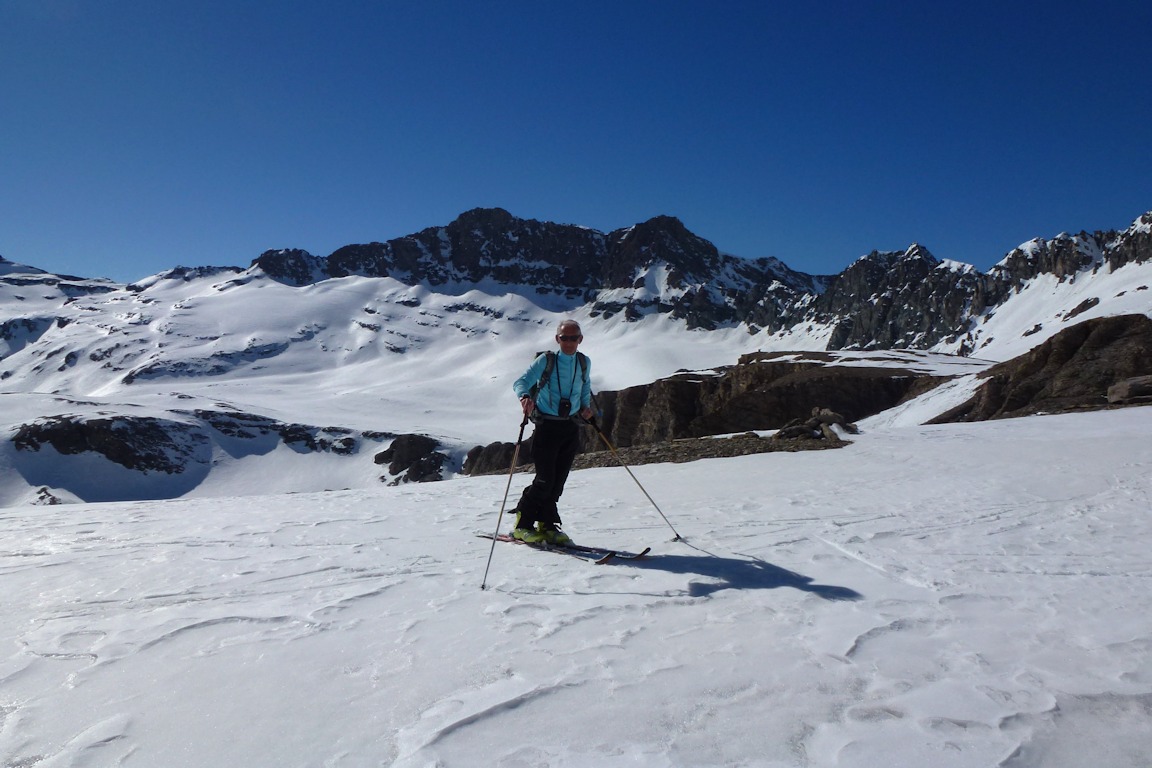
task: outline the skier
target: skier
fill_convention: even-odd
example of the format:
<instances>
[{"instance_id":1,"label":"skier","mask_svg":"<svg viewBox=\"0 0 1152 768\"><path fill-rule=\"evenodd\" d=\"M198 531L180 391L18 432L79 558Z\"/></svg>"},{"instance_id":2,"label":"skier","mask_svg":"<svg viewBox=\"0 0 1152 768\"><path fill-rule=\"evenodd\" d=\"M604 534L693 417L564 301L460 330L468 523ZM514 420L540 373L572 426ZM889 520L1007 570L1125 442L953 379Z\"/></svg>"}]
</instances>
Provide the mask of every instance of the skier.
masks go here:
<instances>
[{"instance_id":1,"label":"skier","mask_svg":"<svg viewBox=\"0 0 1152 768\"><path fill-rule=\"evenodd\" d=\"M555 338L559 346L559 353L552 352L539 355L528 369L515 381L513 388L520 401L523 412L535 425L532 448L535 476L531 484L525 488L517 506L513 537L527 543L546 543L560 546L572 543L572 539L559 528L562 524L557 505L579 447L579 430L577 419L587 421L593 417L589 358L576 350L583 339L579 324L572 320L565 320L559 324Z\"/></svg>"}]
</instances>

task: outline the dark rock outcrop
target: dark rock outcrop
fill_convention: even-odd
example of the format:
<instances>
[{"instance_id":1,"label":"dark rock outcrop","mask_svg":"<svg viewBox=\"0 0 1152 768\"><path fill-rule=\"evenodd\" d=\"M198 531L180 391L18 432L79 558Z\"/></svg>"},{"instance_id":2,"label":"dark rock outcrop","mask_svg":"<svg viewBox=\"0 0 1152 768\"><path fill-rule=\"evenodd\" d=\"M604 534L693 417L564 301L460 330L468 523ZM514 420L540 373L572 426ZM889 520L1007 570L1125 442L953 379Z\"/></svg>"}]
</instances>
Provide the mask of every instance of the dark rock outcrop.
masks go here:
<instances>
[{"instance_id":1,"label":"dark rock outcrop","mask_svg":"<svg viewBox=\"0 0 1152 768\"><path fill-rule=\"evenodd\" d=\"M781 427L772 437L776 440L791 440L800 438L821 440L840 441L841 437L835 428L838 428L849 434L858 434L859 430L856 425L849 422L841 415L827 408L815 407L812 411L812 416L806 420L797 419Z\"/></svg>"},{"instance_id":2,"label":"dark rock outcrop","mask_svg":"<svg viewBox=\"0 0 1152 768\"><path fill-rule=\"evenodd\" d=\"M331 276L326 259L314 256L306 251L298 249L267 250L253 262L253 266L261 268L266 274L290 285L303 286Z\"/></svg>"},{"instance_id":3,"label":"dark rock outcrop","mask_svg":"<svg viewBox=\"0 0 1152 768\"><path fill-rule=\"evenodd\" d=\"M1110 388L1129 379L1152 375L1152 320L1144 315L1124 315L1092 319L1066 329L1026 354L990 368L986 373L987 380L968 402L934 419L931 423L982 420L1108 406Z\"/></svg>"},{"instance_id":4,"label":"dark rock outcrop","mask_svg":"<svg viewBox=\"0 0 1152 768\"><path fill-rule=\"evenodd\" d=\"M11 440L18 451L36 452L48 444L65 457L92 452L128 469L148 473L182 474L193 464L207 465L211 460L212 445L216 443L235 456L267 453L280 443L300 453L330 453L338 455L352 455L359 451L363 440L381 440L388 436L377 432L360 432L338 427L321 427L280 422L270 418L241 412L197 409L193 411L174 411L175 418L117 415L86 418L75 416L52 416L19 426Z\"/></svg>"},{"instance_id":5,"label":"dark rock outcrop","mask_svg":"<svg viewBox=\"0 0 1152 768\"><path fill-rule=\"evenodd\" d=\"M13 440L15 447L22 451L39 451L43 445L49 445L62 455L75 455L86 452L94 452L130 470L176 474L184 472L190 461L206 461L210 439L195 425L148 417L105 417L86 419L56 416L19 426Z\"/></svg>"},{"instance_id":6,"label":"dark rock outcrop","mask_svg":"<svg viewBox=\"0 0 1152 768\"><path fill-rule=\"evenodd\" d=\"M227 437L248 440L256 440L271 436L300 452L320 452L341 455L352 455L360 449L360 438L378 440L390 436L379 432L356 432L349 429L337 427L320 427L296 423L285 423L267 417L234 410L222 411L198 409L188 413Z\"/></svg>"},{"instance_id":7,"label":"dark rock outcrop","mask_svg":"<svg viewBox=\"0 0 1152 768\"><path fill-rule=\"evenodd\" d=\"M778 440L761 436L753 432L723 437L686 438L658 443L618 448L614 451L603 449L578 454L572 466L575 470L618 466L622 463L629 466L657 463L682 463L711 458L726 458L772 452L792 452L841 448L850 443L838 438L834 439L799 438L786 440ZM501 466L494 466L483 471L478 470L468 473L477 475L509 472L509 465L507 461ZM516 472L531 472L534 466L529 462L518 461ZM506 443L506 447L510 456L514 444Z\"/></svg>"},{"instance_id":8,"label":"dark rock outcrop","mask_svg":"<svg viewBox=\"0 0 1152 768\"><path fill-rule=\"evenodd\" d=\"M531 462L531 437L527 437L522 443L519 452L516 452L514 443L502 442L496 442L483 446L476 446L469 451L463 464L462 473L469 475L481 475L508 471L515 455L517 466L523 466Z\"/></svg>"},{"instance_id":9,"label":"dark rock outcrop","mask_svg":"<svg viewBox=\"0 0 1152 768\"><path fill-rule=\"evenodd\" d=\"M442 470L449 457L435 450L440 447L439 442L428 436L416 434L398 435L390 446L375 456L375 464L388 464L388 473L394 477L389 484L394 485L410 482L426 482L443 480Z\"/></svg>"},{"instance_id":10,"label":"dark rock outcrop","mask_svg":"<svg viewBox=\"0 0 1152 768\"><path fill-rule=\"evenodd\" d=\"M822 363L784 360L786 355L759 353L742 357L739 364L710 374L681 374L649 384L597 395L602 411L602 429L619 446L648 444L688 437L698 437L779 428L795 420L805 421L811 417L813 408L828 408L852 423L885 410L914 395L939 381L904 369L826 365Z\"/></svg>"},{"instance_id":11,"label":"dark rock outcrop","mask_svg":"<svg viewBox=\"0 0 1152 768\"><path fill-rule=\"evenodd\" d=\"M1096 265L1109 237L1115 237L1115 233L1098 233L1091 235L1085 231L1075 236L1065 234L1049 240L1035 239L1012 251L997 266L996 271L1013 282L1018 283L1046 273L1065 278Z\"/></svg>"}]
</instances>

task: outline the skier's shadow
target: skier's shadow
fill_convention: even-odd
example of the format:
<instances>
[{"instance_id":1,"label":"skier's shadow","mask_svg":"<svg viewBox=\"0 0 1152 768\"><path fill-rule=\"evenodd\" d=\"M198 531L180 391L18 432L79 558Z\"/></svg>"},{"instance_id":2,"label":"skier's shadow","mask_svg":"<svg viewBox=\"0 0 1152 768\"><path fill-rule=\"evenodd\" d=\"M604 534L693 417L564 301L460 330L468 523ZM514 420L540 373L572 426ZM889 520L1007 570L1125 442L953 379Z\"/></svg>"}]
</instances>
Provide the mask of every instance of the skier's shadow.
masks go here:
<instances>
[{"instance_id":1,"label":"skier's shadow","mask_svg":"<svg viewBox=\"0 0 1152 768\"><path fill-rule=\"evenodd\" d=\"M788 587L812 593L824 599L832 601L849 601L862 599L863 595L847 587L813 583L812 578L753 557L740 558L724 557L707 553L702 555L651 555L629 563L638 567L684 574L694 574L712 580L708 582L691 581L686 592L693 597L705 597L724 589L772 589Z\"/></svg>"}]
</instances>

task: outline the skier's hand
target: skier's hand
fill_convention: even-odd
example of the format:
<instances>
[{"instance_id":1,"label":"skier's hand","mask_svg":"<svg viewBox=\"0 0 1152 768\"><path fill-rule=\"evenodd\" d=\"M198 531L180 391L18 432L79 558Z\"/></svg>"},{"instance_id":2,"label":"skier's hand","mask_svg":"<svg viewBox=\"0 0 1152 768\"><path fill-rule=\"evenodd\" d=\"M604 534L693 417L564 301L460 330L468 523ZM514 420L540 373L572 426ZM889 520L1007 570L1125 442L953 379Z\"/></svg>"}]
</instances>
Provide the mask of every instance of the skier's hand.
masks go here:
<instances>
[{"instance_id":1,"label":"skier's hand","mask_svg":"<svg viewBox=\"0 0 1152 768\"><path fill-rule=\"evenodd\" d=\"M579 413L580 418L587 422L591 422L595 414L591 407L584 407Z\"/></svg>"},{"instance_id":2,"label":"skier's hand","mask_svg":"<svg viewBox=\"0 0 1152 768\"><path fill-rule=\"evenodd\" d=\"M526 395L520 398L520 402L522 409L523 415L527 416L530 415L535 406L534 401L531 397Z\"/></svg>"}]
</instances>

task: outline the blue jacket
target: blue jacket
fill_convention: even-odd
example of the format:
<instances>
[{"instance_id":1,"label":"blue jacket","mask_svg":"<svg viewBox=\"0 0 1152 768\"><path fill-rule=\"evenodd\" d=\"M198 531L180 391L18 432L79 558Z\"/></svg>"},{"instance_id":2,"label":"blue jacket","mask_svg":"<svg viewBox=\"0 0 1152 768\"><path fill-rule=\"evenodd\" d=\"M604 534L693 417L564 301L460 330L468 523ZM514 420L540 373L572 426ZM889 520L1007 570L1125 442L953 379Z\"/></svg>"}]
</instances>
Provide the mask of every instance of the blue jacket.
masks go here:
<instances>
[{"instance_id":1,"label":"blue jacket","mask_svg":"<svg viewBox=\"0 0 1152 768\"><path fill-rule=\"evenodd\" d=\"M561 399L569 399L572 405L570 412L573 416L582 409L591 406L592 389L590 382L591 360L584 354L585 364L582 371L576 358L580 353L569 355L555 351L556 363L549 379L536 395L536 407L544 415L559 416L559 403ZM519 397L530 395L532 387L538 384L546 366L547 354L540 354L524 374L517 379L513 386L515 394Z\"/></svg>"}]
</instances>

